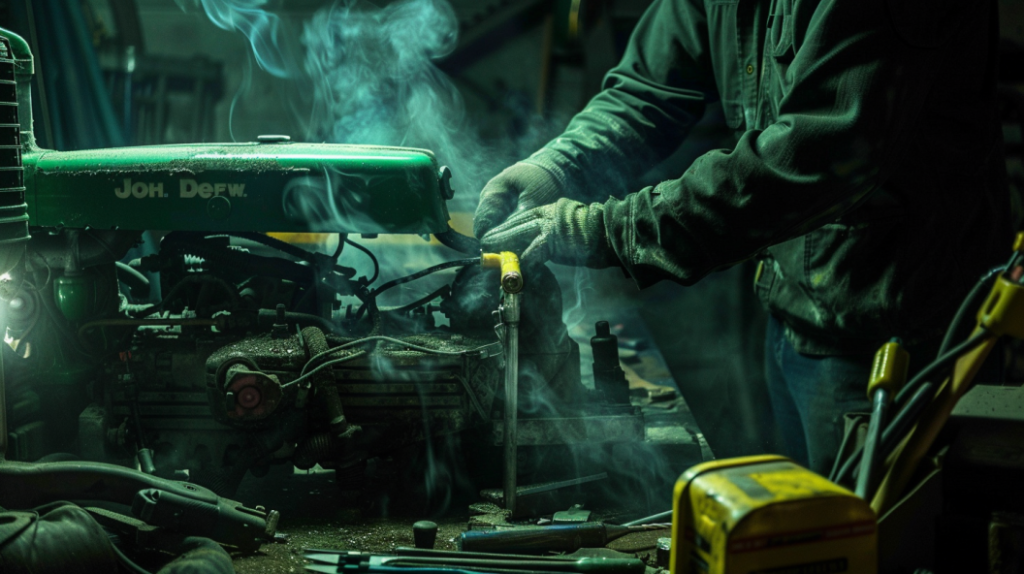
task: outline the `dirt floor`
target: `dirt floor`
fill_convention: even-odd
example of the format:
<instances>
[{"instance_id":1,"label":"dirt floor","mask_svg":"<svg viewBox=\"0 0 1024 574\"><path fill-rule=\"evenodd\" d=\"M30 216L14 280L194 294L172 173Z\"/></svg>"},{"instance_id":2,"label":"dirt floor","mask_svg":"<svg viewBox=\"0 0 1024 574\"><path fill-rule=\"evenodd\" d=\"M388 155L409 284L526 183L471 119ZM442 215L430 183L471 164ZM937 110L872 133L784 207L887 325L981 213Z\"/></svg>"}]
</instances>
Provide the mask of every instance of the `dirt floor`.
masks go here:
<instances>
[{"instance_id":1,"label":"dirt floor","mask_svg":"<svg viewBox=\"0 0 1024 574\"><path fill-rule=\"evenodd\" d=\"M298 474L276 472L262 479L246 479L237 497L248 504L259 504L282 513L278 531L286 535L281 542L264 544L258 553L251 555L237 555L233 564L238 574L270 574L303 572L304 561L302 555L306 549L333 549L371 551L387 551L399 546L413 546L412 523L427 517L439 524L439 529L435 549L455 550L458 536L467 529L469 514L467 506L454 506L440 516L398 516L380 517L378 508L369 510L379 516L370 516L349 506L352 502L339 492L330 473ZM609 547L626 555L645 558L653 565L653 550L658 538L670 536L668 529L630 534L612 542ZM629 515L636 516L635 511L620 509L602 516L620 520Z\"/></svg>"}]
</instances>

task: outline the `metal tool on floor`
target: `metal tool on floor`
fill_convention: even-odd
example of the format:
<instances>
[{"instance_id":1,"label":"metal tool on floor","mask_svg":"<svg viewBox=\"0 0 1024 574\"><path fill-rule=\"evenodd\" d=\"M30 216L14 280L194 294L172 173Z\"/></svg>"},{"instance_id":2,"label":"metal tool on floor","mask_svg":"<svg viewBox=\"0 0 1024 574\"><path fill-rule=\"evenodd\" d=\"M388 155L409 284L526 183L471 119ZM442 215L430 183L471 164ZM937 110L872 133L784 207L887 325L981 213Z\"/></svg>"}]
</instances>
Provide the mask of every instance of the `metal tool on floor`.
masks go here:
<instances>
[{"instance_id":1,"label":"metal tool on floor","mask_svg":"<svg viewBox=\"0 0 1024 574\"><path fill-rule=\"evenodd\" d=\"M414 542L417 548L422 549L433 549L435 544L438 531L438 526L435 522L423 520L413 524L413 530Z\"/></svg>"},{"instance_id":2,"label":"metal tool on floor","mask_svg":"<svg viewBox=\"0 0 1024 574\"><path fill-rule=\"evenodd\" d=\"M581 548L601 548L616 539L631 533L650 530L669 528L669 525L661 524L627 527L594 522L587 522L578 524L515 528L496 530L477 530L465 532L460 535L458 542L460 550L479 552L501 552L531 554L538 554L548 552L573 552Z\"/></svg>"},{"instance_id":3,"label":"metal tool on floor","mask_svg":"<svg viewBox=\"0 0 1024 574\"><path fill-rule=\"evenodd\" d=\"M592 557L555 559L531 556L498 556L474 553L446 552L422 552L417 555L394 555L353 551L325 552L309 551L302 558L314 563L306 566L309 571L327 573L354 571L372 572L380 571L436 569L443 568L478 572L523 574L530 572L597 574L643 574L645 566L643 562L637 559Z\"/></svg>"},{"instance_id":4,"label":"metal tool on floor","mask_svg":"<svg viewBox=\"0 0 1024 574\"><path fill-rule=\"evenodd\" d=\"M500 321L496 328L499 338L503 342L505 353L504 459L504 478L503 482L504 502L505 508L515 515L516 502L518 442L517 438L518 412L519 325L521 312L521 293L524 283L517 254L510 252L502 252L498 254L484 253L481 260L482 267L499 269L501 274L502 302L496 313Z\"/></svg>"}]
</instances>

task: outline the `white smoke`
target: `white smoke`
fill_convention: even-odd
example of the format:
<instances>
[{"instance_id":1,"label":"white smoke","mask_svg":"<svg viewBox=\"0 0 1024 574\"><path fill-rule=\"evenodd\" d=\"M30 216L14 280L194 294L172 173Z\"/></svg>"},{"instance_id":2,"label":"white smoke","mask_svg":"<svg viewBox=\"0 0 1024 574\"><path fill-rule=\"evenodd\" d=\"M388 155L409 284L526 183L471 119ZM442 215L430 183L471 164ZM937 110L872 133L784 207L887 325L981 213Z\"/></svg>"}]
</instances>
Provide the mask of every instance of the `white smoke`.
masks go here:
<instances>
[{"instance_id":1,"label":"white smoke","mask_svg":"<svg viewBox=\"0 0 1024 574\"><path fill-rule=\"evenodd\" d=\"M272 75L283 78L292 76L291 71L282 48L281 20L278 16L265 10L266 0L174 0L184 11L189 6L202 8L213 23L224 30L241 32L248 40L258 65Z\"/></svg>"}]
</instances>

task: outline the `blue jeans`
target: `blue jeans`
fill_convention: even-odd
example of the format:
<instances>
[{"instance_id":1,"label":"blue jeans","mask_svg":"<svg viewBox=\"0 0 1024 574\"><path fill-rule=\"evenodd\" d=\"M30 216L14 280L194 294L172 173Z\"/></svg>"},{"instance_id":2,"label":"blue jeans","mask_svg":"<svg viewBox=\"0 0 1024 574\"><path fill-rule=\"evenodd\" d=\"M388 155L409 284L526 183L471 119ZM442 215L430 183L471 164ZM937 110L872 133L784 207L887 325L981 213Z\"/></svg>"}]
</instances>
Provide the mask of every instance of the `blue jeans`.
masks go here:
<instances>
[{"instance_id":1,"label":"blue jeans","mask_svg":"<svg viewBox=\"0 0 1024 574\"><path fill-rule=\"evenodd\" d=\"M815 472L827 476L830 471L842 439L844 428L844 414L850 412L870 412L867 390L873 355L835 356L806 355L797 352L785 337L783 324L773 317L769 317L765 353L766 376L774 417L780 430L787 456Z\"/></svg>"}]
</instances>

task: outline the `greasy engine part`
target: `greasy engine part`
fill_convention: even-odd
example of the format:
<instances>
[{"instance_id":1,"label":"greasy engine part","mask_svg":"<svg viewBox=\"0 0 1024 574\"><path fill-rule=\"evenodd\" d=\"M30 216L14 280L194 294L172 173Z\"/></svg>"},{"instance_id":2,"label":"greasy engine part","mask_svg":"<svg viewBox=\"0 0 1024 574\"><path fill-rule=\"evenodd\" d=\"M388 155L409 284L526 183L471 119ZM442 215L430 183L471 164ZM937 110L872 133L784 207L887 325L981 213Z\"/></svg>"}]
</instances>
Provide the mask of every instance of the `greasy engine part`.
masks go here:
<instances>
[{"instance_id":1,"label":"greasy engine part","mask_svg":"<svg viewBox=\"0 0 1024 574\"><path fill-rule=\"evenodd\" d=\"M445 262L382 285L338 263L341 247L333 255L308 251L263 234L269 231L338 233L338 246L357 245L347 234L434 234L456 249L472 250L475 242L450 231L445 200L451 198L450 174L429 151L401 148L298 143L272 137L249 143L160 146L65 152L38 149L34 141L30 114L18 114L32 237L2 304L10 323L2 350L8 386L11 458L27 462L53 452L71 452L88 459L151 468L157 477L185 478L221 494L232 494L246 473L260 476L276 464L335 469L339 482L356 486L369 459L408 452L433 439L464 433L488 442L502 405L500 349L493 327L498 292L471 259ZM539 266L523 270L531 283L523 304L519 402L523 417L581 417L600 409L580 382L579 351L562 322L561 292L549 269ZM376 303L379 292L432 272L462 266L452 285L398 307L384 308ZM27 102L32 59L25 46L17 77L18 99Z\"/></svg>"}]
</instances>

